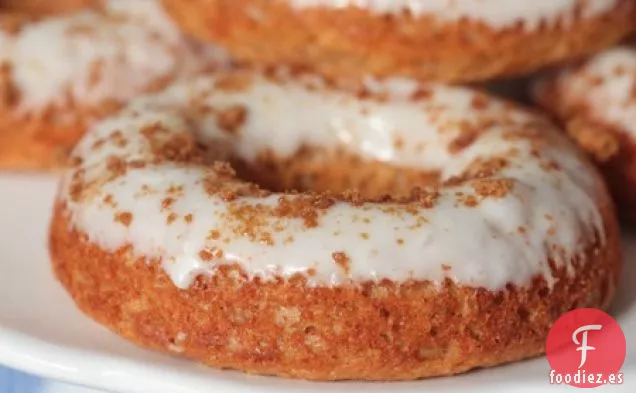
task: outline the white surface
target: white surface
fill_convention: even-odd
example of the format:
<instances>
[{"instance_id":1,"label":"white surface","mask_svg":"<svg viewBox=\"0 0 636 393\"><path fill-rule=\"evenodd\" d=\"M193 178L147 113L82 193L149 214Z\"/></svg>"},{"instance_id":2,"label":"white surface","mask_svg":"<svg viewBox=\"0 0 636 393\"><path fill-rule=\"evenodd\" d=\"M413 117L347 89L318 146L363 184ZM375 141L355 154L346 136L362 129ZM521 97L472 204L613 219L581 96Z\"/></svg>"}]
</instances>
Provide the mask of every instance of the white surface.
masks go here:
<instances>
[{"instance_id":1,"label":"white surface","mask_svg":"<svg viewBox=\"0 0 636 393\"><path fill-rule=\"evenodd\" d=\"M548 385L548 362L542 358L456 377L405 383L313 383L261 377L245 376L239 373L211 370L186 361L139 349L127 343L80 314L50 272L46 247L46 232L56 181L53 177L17 175L0 175L0 311L0 363L35 374L118 392L168 393L197 392L329 393L362 390L369 393L382 392L408 393L469 391L473 393L486 392L536 392L547 388L551 392L576 391L570 387ZM628 355L623 370L626 382L623 386L603 387L599 391L635 392L636 386L636 307L636 267L633 263L636 256L636 235L628 235L626 244L626 266L619 297L613 312L621 324L627 337Z\"/></svg>"}]
</instances>

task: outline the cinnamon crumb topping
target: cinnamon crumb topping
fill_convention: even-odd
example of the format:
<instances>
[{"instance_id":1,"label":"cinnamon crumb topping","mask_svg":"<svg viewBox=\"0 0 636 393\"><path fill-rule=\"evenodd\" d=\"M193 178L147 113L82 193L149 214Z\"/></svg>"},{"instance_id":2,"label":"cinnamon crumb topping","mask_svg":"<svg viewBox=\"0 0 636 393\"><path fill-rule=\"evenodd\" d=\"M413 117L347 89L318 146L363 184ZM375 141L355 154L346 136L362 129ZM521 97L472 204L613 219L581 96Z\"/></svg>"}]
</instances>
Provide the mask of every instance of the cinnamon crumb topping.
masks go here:
<instances>
[{"instance_id":1,"label":"cinnamon crumb topping","mask_svg":"<svg viewBox=\"0 0 636 393\"><path fill-rule=\"evenodd\" d=\"M245 106L240 105L236 105L225 109L217 113L216 118L217 126L223 130L231 134L236 134L239 129L245 123L247 116L247 110Z\"/></svg>"},{"instance_id":2,"label":"cinnamon crumb topping","mask_svg":"<svg viewBox=\"0 0 636 393\"><path fill-rule=\"evenodd\" d=\"M225 256L223 250L217 247L213 247L211 248L202 250L199 252L199 256L203 261L208 262L221 259Z\"/></svg>"},{"instance_id":3,"label":"cinnamon crumb topping","mask_svg":"<svg viewBox=\"0 0 636 393\"><path fill-rule=\"evenodd\" d=\"M163 211L169 209L175 201L175 199L170 197L166 197L168 198L164 198L161 203L161 210Z\"/></svg>"},{"instance_id":4,"label":"cinnamon crumb topping","mask_svg":"<svg viewBox=\"0 0 636 393\"><path fill-rule=\"evenodd\" d=\"M471 107L476 110L482 110L488 107L490 99L485 95L480 93L476 93L474 97L472 98L471 103Z\"/></svg>"},{"instance_id":5,"label":"cinnamon crumb topping","mask_svg":"<svg viewBox=\"0 0 636 393\"><path fill-rule=\"evenodd\" d=\"M478 205L478 201L474 196L470 195L464 197L463 202L466 207L475 207Z\"/></svg>"},{"instance_id":6,"label":"cinnamon crumb topping","mask_svg":"<svg viewBox=\"0 0 636 393\"><path fill-rule=\"evenodd\" d=\"M118 130L114 132L109 136L110 141L116 146L122 148L126 147L127 143L128 143L123 134L121 131Z\"/></svg>"},{"instance_id":7,"label":"cinnamon crumb topping","mask_svg":"<svg viewBox=\"0 0 636 393\"><path fill-rule=\"evenodd\" d=\"M114 215L114 221L120 223L125 226L128 227L131 223L133 219L133 214L130 212L119 212Z\"/></svg>"},{"instance_id":8,"label":"cinnamon crumb topping","mask_svg":"<svg viewBox=\"0 0 636 393\"><path fill-rule=\"evenodd\" d=\"M114 202L114 198L112 194L107 194L103 199L103 203L108 206L115 208L116 207L116 203Z\"/></svg>"},{"instance_id":9,"label":"cinnamon crumb topping","mask_svg":"<svg viewBox=\"0 0 636 393\"><path fill-rule=\"evenodd\" d=\"M220 231L216 230L210 230L207 238L210 240L216 240L220 239L221 235Z\"/></svg>"},{"instance_id":10,"label":"cinnamon crumb topping","mask_svg":"<svg viewBox=\"0 0 636 393\"><path fill-rule=\"evenodd\" d=\"M220 161L215 161L213 164L213 168L216 173L220 176L234 177L236 176L236 172L228 162Z\"/></svg>"},{"instance_id":11,"label":"cinnamon crumb topping","mask_svg":"<svg viewBox=\"0 0 636 393\"><path fill-rule=\"evenodd\" d=\"M469 147L474 143L479 135L478 133L474 132L474 130L466 130L465 132L461 132L457 138L456 138L449 144L448 149L449 152L454 155Z\"/></svg>"},{"instance_id":12,"label":"cinnamon crumb topping","mask_svg":"<svg viewBox=\"0 0 636 393\"><path fill-rule=\"evenodd\" d=\"M434 93L432 89L424 87L419 87L411 96L411 100L415 101L426 100L430 99L433 97Z\"/></svg>"},{"instance_id":13,"label":"cinnamon crumb topping","mask_svg":"<svg viewBox=\"0 0 636 393\"><path fill-rule=\"evenodd\" d=\"M178 215L176 213L172 212L167 216L166 221L168 225L169 225L175 221L178 217Z\"/></svg>"},{"instance_id":14,"label":"cinnamon crumb topping","mask_svg":"<svg viewBox=\"0 0 636 393\"><path fill-rule=\"evenodd\" d=\"M184 218L185 222L189 224L192 223L193 219L193 214L190 213L190 214L185 215Z\"/></svg>"},{"instance_id":15,"label":"cinnamon crumb topping","mask_svg":"<svg viewBox=\"0 0 636 393\"><path fill-rule=\"evenodd\" d=\"M351 262L349 257L343 252L335 252L331 254L334 261L337 265L341 267L346 275L349 275L350 271L350 264Z\"/></svg>"},{"instance_id":16,"label":"cinnamon crumb topping","mask_svg":"<svg viewBox=\"0 0 636 393\"><path fill-rule=\"evenodd\" d=\"M280 217L291 217L303 219L305 227L310 228L317 227L319 214L330 207L335 203L335 199L327 194L317 194L315 195L301 196L293 198L285 197L281 197L275 210L275 214Z\"/></svg>"},{"instance_id":17,"label":"cinnamon crumb topping","mask_svg":"<svg viewBox=\"0 0 636 393\"><path fill-rule=\"evenodd\" d=\"M439 198L441 194L436 190L426 190L419 187L416 187L411 190L410 200L417 202L420 207L427 209L431 209L436 205Z\"/></svg>"},{"instance_id":18,"label":"cinnamon crumb topping","mask_svg":"<svg viewBox=\"0 0 636 393\"><path fill-rule=\"evenodd\" d=\"M106 168L111 174L111 180L121 176L125 175L127 171L127 167L126 163L122 158L117 156L111 155L106 160Z\"/></svg>"},{"instance_id":19,"label":"cinnamon crumb topping","mask_svg":"<svg viewBox=\"0 0 636 393\"><path fill-rule=\"evenodd\" d=\"M514 181L510 179L484 179L482 180L478 180L473 183L473 187L476 193L482 197L503 198L513 189L514 185Z\"/></svg>"},{"instance_id":20,"label":"cinnamon crumb topping","mask_svg":"<svg viewBox=\"0 0 636 393\"><path fill-rule=\"evenodd\" d=\"M215 82L214 88L229 93L236 93L244 91L250 87L253 84L252 77L249 73L242 73L234 72L220 75Z\"/></svg>"}]
</instances>

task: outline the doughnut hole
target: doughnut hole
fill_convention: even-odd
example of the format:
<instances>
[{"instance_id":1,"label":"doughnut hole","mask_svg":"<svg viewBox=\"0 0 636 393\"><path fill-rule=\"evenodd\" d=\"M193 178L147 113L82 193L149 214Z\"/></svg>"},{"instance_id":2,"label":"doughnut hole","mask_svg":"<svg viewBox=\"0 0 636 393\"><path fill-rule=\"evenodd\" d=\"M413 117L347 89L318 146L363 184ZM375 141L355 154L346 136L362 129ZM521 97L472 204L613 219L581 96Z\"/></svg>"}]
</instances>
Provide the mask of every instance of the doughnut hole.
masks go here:
<instances>
[{"instance_id":1,"label":"doughnut hole","mask_svg":"<svg viewBox=\"0 0 636 393\"><path fill-rule=\"evenodd\" d=\"M303 146L296 154L282 159L269 152L262 152L256 161L248 162L237 159L230 160L239 177L274 192L291 191L308 191L342 193L355 190L364 199L381 199L386 197L401 198L410 196L414 188L424 188L433 187L439 184L440 176L439 171L423 171L406 167L395 166L388 163L368 159L342 151L327 152Z\"/></svg>"}]
</instances>

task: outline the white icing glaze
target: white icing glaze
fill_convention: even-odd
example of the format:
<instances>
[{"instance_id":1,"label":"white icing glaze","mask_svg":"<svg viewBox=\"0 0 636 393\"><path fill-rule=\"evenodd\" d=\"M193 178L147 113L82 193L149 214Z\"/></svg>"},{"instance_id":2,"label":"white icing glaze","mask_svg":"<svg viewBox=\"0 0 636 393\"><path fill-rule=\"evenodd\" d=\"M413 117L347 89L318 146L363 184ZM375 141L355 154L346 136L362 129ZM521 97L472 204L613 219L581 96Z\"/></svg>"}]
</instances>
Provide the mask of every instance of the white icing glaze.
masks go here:
<instances>
[{"instance_id":1,"label":"white icing glaze","mask_svg":"<svg viewBox=\"0 0 636 393\"><path fill-rule=\"evenodd\" d=\"M22 114L40 113L53 108L62 109L74 104L84 107L96 106L106 101L123 102L137 95L162 79L189 75L215 63L221 63L226 60L223 56L186 40L168 18L156 0L141 1L110 0L106 8L106 14L88 10L29 23L15 35L0 31L0 61L11 65L11 82L19 93L18 112Z\"/></svg>"},{"instance_id":2,"label":"white icing glaze","mask_svg":"<svg viewBox=\"0 0 636 393\"><path fill-rule=\"evenodd\" d=\"M214 88L216 77L210 76L174 86L162 93L138 98L127 110L96 125L73 152L83 162L65 175L60 197L65 203L73 225L87 235L89 240L110 251L131 243L135 254L161 259L164 269L178 287L187 288L198 274L211 275L219 264L238 262L249 275L267 278L315 270L307 279L314 285L336 285L351 280L389 279L399 281L411 278L438 282L446 277L464 285L500 289L508 283L527 286L534 275L543 275L549 283L553 279L546 260L551 257L559 267L569 265L597 236L605 236L597 198L606 192L595 172L552 124L533 114L492 99L480 110L474 108L475 92L459 87L430 86L434 97L416 101L395 93L387 102L356 98L349 93L306 89L298 82L274 83L257 76L245 90L231 92ZM210 147L225 146L249 161L266 148L283 157L296 153L303 144L326 149L341 147L367 158L428 170L440 168L443 181L463 173L475 159L507 154L510 164L493 178L513 180L514 188L502 198L488 197L472 208L458 202L458 192L474 196L474 181L442 188L437 202L431 209L416 204L366 203L358 207L341 200L320 215L318 227L306 227L300 218L264 217L264 227L270 228L273 246L236 233L237 219L227 213L231 206L276 206L282 194L240 197L230 203L205 190L203 179L218 178L214 168L173 162L151 163L154 157L149 140L159 140L190 130ZM191 112L195 102L204 102L206 107L218 110L241 104L247 109L247 118L238 133L229 134L220 129L211 110ZM468 147L453 156L446 148L465 127L486 120L495 121ZM140 160L148 164L143 168L129 169L126 174L110 181L106 161L113 156L127 161ZM72 178L82 172L87 187L82 197L73 201L71 190ZM202 260L198 252L217 247L224 251L223 259L212 262ZM170 187L184 187L168 211L160 209ZM344 252L351 261L348 275L333 261L333 252ZM148 139L139 130L151 124L161 124L165 132ZM529 130L537 132L538 156L529 137L506 137ZM133 219L128 227L112 219L119 212L131 212ZM120 130L127 144L115 144L107 137ZM236 178L222 184L227 190L246 186ZM216 240L207 238L211 230L218 230L222 237ZM167 225L166 216L173 212L180 218ZM110 194L115 207L102 200ZM192 213L192 223L182 219ZM406 142L396 147L395 138ZM550 162L561 169L548 169ZM140 192L144 186L152 192Z\"/></svg>"},{"instance_id":3,"label":"white icing glaze","mask_svg":"<svg viewBox=\"0 0 636 393\"><path fill-rule=\"evenodd\" d=\"M567 108L585 108L594 120L616 127L636 140L636 47L620 46L596 55L579 68L565 69L552 80L558 90L563 105ZM542 79L536 86L536 93L541 94L546 85L547 81Z\"/></svg>"},{"instance_id":4,"label":"white icing glaze","mask_svg":"<svg viewBox=\"0 0 636 393\"><path fill-rule=\"evenodd\" d=\"M574 17L576 8L583 3L579 0L534 0L530 1L498 0L286 0L294 7L300 9L314 7L322 7L339 8L354 7L366 9L376 13L398 14L407 11L416 16L431 15L444 20L456 21L465 18L482 22L490 26L499 28L514 25L522 21L527 29L538 27L541 22L571 21ZM589 17L608 11L618 4L620 0L593 0L585 2L582 8L582 17Z\"/></svg>"}]
</instances>

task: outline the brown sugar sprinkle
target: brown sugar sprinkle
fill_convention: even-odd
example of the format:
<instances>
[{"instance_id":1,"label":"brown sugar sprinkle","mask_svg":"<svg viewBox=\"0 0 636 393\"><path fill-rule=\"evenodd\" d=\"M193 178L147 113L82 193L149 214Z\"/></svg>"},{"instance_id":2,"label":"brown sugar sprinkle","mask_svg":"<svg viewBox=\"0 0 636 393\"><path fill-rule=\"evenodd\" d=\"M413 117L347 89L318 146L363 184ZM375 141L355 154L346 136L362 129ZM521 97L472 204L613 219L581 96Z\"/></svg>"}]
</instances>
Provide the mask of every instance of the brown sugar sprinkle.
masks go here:
<instances>
[{"instance_id":1,"label":"brown sugar sprinkle","mask_svg":"<svg viewBox=\"0 0 636 393\"><path fill-rule=\"evenodd\" d=\"M441 194L436 190L426 190L419 187L416 187L411 190L410 200L418 203L419 206L427 209L431 209L436 205L439 198Z\"/></svg>"},{"instance_id":2,"label":"brown sugar sprinkle","mask_svg":"<svg viewBox=\"0 0 636 393\"><path fill-rule=\"evenodd\" d=\"M216 230L210 230L207 238L211 240L216 240L220 239L221 235L220 231Z\"/></svg>"},{"instance_id":3,"label":"brown sugar sprinkle","mask_svg":"<svg viewBox=\"0 0 636 393\"><path fill-rule=\"evenodd\" d=\"M140 133L150 140L151 140L158 136L162 133L166 133L168 131L161 123L157 122L156 123L152 123L145 126L141 128Z\"/></svg>"},{"instance_id":4,"label":"brown sugar sprinkle","mask_svg":"<svg viewBox=\"0 0 636 393\"><path fill-rule=\"evenodd\" d=\"M68 160L68 166L73 167L78 167L82 165L83 164L83 160L81 157L77 156L70 156Z\"/></svg>"},{"instance_id":5,"label":"brown sugar sprinkle","mask_svg":"<svg viewBox=\"0 0 636 393\"><path fill-rule=\"evenodd\" d=\"M119 212L114 215L114 221L120 223L125 226L128 227L131 223L133 219L133 214L130 212Z\"/></svg>"},{"instance_id":6,"label":"brown sugar sprinkle","mask_svg":"<svg viewBox=\"0 0 636 393\"><path fill-rule=\"evenodd\" d=\"M348 275L350 272L350 266L351 262L349 257L343 252L334 252L333 254L332 252L332 257L335 263L342 268L345 274Z\"/></svg>"},{"instance_id":7,"label":"brown sugar sprinkle","mask_svg":"<svg viewBox=\"0 0 636 393\"><path fill-rule=\"evenodd\" d=\"M69 189L69 196L72 201L77 202L81 200L84 190L86 186L85 181L85 169L79 169L73 173L71 183Z\"/></svg>"},{"instance_id":8,"label":"brown sugar sprinkle","mask_svg":"<svg viewBox=\"0 0 636 393\"><path fill-rule=\"evenodd\" d=\"M249 73L229 73L218 76L215 82L214 88L229 93L236 92L240 92L244 91L251 86L253 82L252 77Z\"/></svg>"},{"instance_id":9,"label":"brown sugar sprinkle","mask_svg":"<svg viewBox=\"0 0 636 393\"><path fill-rule=\"evenodd\" d=\"M232 166L227 162L221 161L215 161L213 164L213 168L216 173L220 176L235 177L236 173Z\"/></svg>"},{"instance_id":10,"label":"brown sugar sprinkle","mask_svg":"<svg viewBox=\"0 0 636 393\"><path fill-rule=\"evenodd\" d=\"M434 96L434 91L432 89L424 87L419 87L410 97L412 101L417 101L430 99Z\"/></svg>"},{"instance_id":11,"label":"brown sugar sprinkle","mask_svg":"<svg viewBox=\"0 0 636 393\"><path fill-rule=\"evenodd\" d=\"M320 212L325 210L332 206L335 202L334 198L326 194L315 194L317 195L302 196L290 198L283 197L279 198L278 204L274 212L278 217L291 217L303 219L305 227L310 228L318 226L318 217Z\"/></svg>"},{"instance_id":12,"label":"brown sugar sprinkle","mask_svg":"<svg viewBox=\"0 0 636 393\"><path fill-rule=\"evenodd\" d=\"M476 110L482 110L488 107L490 101L487 96L483 94L478 93L472 98L471 103L471 107Z\"/></svg>"},{"instance_id":13,"label":"brown sugar sprinkle","mask_svg":"<svg viewBox=\"0 0 636 393\"><path fill-rule=\"evenodd\" d=\"M404 240L400 238L398 239L396 240L398 241L396 241L398 245L402 245L404 244Z\"/></svg>"},{"instance_id":14,"label":"brown sugar sprinkle","mask_svg":"<svg viewBox=\"0 0 636 393\"><path fill-rule=\"evenodd\" d=\"M502 157L491 157L487 158L479 157L469 164L467 171L463 173L460 177L464 179L481 178L486 178L494 176L504 169L509 166L510 161L506 158Z\"/></svg>"},{"instance_id":15,"label":"brown sugar sprinkle","mask_svg":"<svg viewBox=\"0 0 636 393\"><path fill-rule=\"evenodd\" d=\"M463 200L463 204L467 207L475 207L478 205L478 201L474 196L470 195L468 196L466 196Z\"/></svg>"},{"instance_id":16,"label":"brown sugar sprinkle","mask_svg":"<svg viewBox=\"0 0 636 393\"><path fill-rule=\"evenodd\" d=\"M604 83L604 78L600 76L596 75L594 75L588 77L588 82L592 87L596 87L599 86Z\"/></svg>"},{"instance_id":17,"label":"brown sugar sprinkle","mask_svg":"<svg viewBox=\"0 0 636 393\"><path fill-rule=\"evenodd\" d=\"M150 142L151 148L154 154L157 158L158 163L165 161L190 162L195 162L200 159L199 152L195 145L194 140L191 133L187 132L182 132L170 136L168 140L151 139Z\"/></svg>"},{"instance_id":18,"label":"brown sugar sprinkle","mask_svg":"<svg viewBox=\"0 0 636 393\"><path fill-rule=\"evenodd\" d=\"M92 144L91 148L92 150L96 150L100 148L105 144L106 140L101 138L99 138Z\"/></svg>"},{"instance_id":19,"label":"brown sugar sprinkle","mask_svg":"<svg viewBox=\"0 0 636 393\"><path fill-rule=\"evenodd\" d=\"M144 168L146 167L146 163L144 161L138 160L133 160L128 163L128 167L132 169L139 169Z\"/></svg>"},{"instance_id":20,"label":"brown sugar sprinkle","mask_svg":"<svg viewBox=\"0 0 636 393\"><path fill-rule=\"evenodd\" d=\"M122 148L126 147L127 143L128 143L124 136L122 132L118 130L113 133L109 136L109 139L118 147Z\"/></svg>"},{"instance_id":21,"label":"brown sugar sprinkle","mask_svg":"<svg viewBox=\"0 0 636 393\"><path fill-rule=\"evenodd\" d=\"M184 189L182 185L177 186L175 185L171 185L165 192L171 195L175 194L179 194L183 193Z\"/></svg>"},{"instance_id":22,"label":"brown sugar sprinkle","mask_svg":"<svg viewBox=\"0 0 636 393\"><path fill-rule=\"evenodd\" d=\"M519 226L517 229L518 233L523 234L527 233L527 229L523 226Z\"/></svg>"},{"instance_id":23,"label":"brown sugar sprinkle","mask_svg":"<svg viewBox=\"0 0 636 393\"><path fill-rule=\"evenodd\" d=\"M454 155L471 146L478 138L479 134L472 130L468 130L463 132L449 144L448 149L449 152Z\"/></svg>"},{"instance_id":24,"label":"brown sugar sprinkle","mask_svg":"<svg viewBox=\"0 0 636 393\"><path fill-rule=\"evenodd\" d=\"M626 70L624 66L622 65L616 65L618 66L614 67L613 72L614 76L619 77L625 74L626 72Z\"/></svg>"},{"instance_id":25,"label":"brown sugar sprinkle","mask_svg":"<svg viewBox=\"0 0 636 393\"><path fill-rule=\"evenodd\" d=\"M108 206L115 207L116 207L116 203L114 202L114 198L112 194L107 194L103 199L103 203Z\"/></svg>"},{"instance_id":26,"label":"brown sugar sprinkle","mask_svg":"<svg viewBox=\"0 0 636 393\"><path fill-rule=\"evenodd\" d=\"M190 214L185 215L184 218L185 222L189 224L192 223L193 219L193 214L190 213Z\"/></svg>"},{"instance_id":27,"label":"brown sugar sprinkle","mask_svg":"<svg viewBox=\"0 0 636 393\"><path fill-rule=\"evenodd\" d=\"M366 232L362 232L364 233L360 233L360 237L365 240L368 240L369 238L369 234Z\"/></svg>"},{"instance_id":28,"label":"brown sugar sprinkle","mask_svg":"<svg viewBox=\"0 0 636 393\"><path fill-rule=\"evenodd\" d=\"M272 246L276 243L275 242L270 232L264 232L259 235L259 243L263 244L264 245Z\"/></svg>"},{"instance_id":29,"label":"brown sugar sprinkle","mask_svg":"<svg viewBox=\"0 0 636 393\"><path fill-rule=\"evenodd\" d=\"M222 110L216 114L216 122L218 127L227 132L231 134L236 134L240 128L245 123L248 113L246 107L241 105L236 105Z\"/></svg>"},{"instance_id":30,"label":"brown sugar sprinkle","mask_svg":"<svg viewBox=\"0 0 636 393\"><path fill-rule=\"evenodd\" d=\"M542 169L546 170L547 171L555 170L559 170L562 168L561 167L556 161L550 160L551 161L543 162L541 164Z\"/></svg>"},{"instance_id":31,"label":"brown sugar sprinkle","mask_svg":"<svg viewBox=\"0 0 636 393\"><path fill-rule=\"evenodd\" d=\"M168 198L164 198L161 203L161 210L163 211L169 209L175 201L175 199L170 197L166 197Z\"/></svg>"},{"instance_id":32,"label":"brown sugar sprinkle","mask_svg":"<svg viewBox=\"0 0 636 393\"><path fill-rule=\"evenodd\" d=\"M217 247L213 247L209 249L201 250L199 253L199 257L204 261L208 262L214 260L222 259L224 257L224 253L223 250Z\"/></svg>"},{"instance_id":33,"label":"brown sugar sprinkle","mask_svg":"<svg viewBox=\"0 0 636 393\"><path fill-rule=\"evenodd\" d=\"M112 155L106 159L106 169L111 172L111 180L118 177L125 175L127 171L127 167L126 163L122 158Z\"/></svg>"},{"instance_id":34,"label":"brown sugar sprinkle","mask_svg":"<svg viewBox=\"0 0 636 393\"><path fill-rule=\"evenodd\" d=\"M174 222L178 217L179 216L175 213L173 212L169 214L166 219L167 224L170 224Z\"/></svg>"},{"instance_id":35,"label":"brown sugar sprinkle","mask_svg":"<svg viewBox=\"0 0 636 393\"><path fill-rule=\"evenodd\" d=\"M231 230L238 236L245 237L252 241L267 241L267 235L262 235L267 232L263 230L268 225L267 217L272 215L272 209L267 206L259 204L255 205L234 203L230 203L228 207L228 217L226 217L226 223L235 225Z\"/></svg>"},{"instance_id":36,"label":"brown sugar sprinkle","mask_svg":"<svg viewBox=\"0 0 636 393\"><path fill-rule=\"evenodd\" d=\"M513 189L514 185L514 181L510 179L484 179L473 182L473 187L476 193L481 196L484 197L503 198Z\"/></svg>"}]
</instances>

